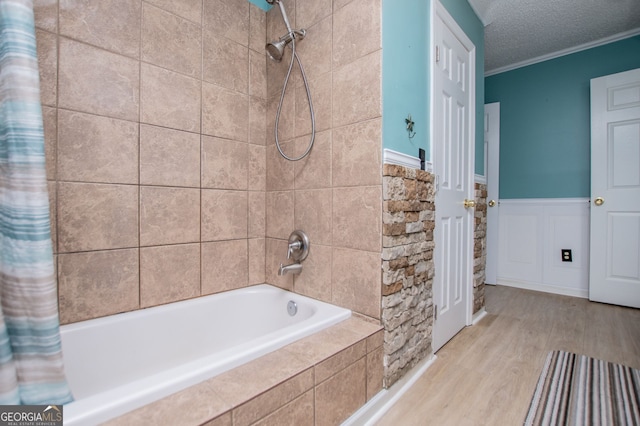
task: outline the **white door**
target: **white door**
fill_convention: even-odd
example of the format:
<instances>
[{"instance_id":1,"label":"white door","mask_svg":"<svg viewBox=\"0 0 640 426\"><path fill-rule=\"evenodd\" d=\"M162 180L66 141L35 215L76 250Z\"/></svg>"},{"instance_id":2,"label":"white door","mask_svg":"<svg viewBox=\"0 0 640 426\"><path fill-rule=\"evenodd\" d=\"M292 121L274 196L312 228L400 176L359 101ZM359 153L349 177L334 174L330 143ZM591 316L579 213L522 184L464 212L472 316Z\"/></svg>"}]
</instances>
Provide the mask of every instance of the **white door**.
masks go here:
<instances>
[{"instance_id":1,"label":"white door","mask_svg":"<svg viewBox=\"0 0 640 426\"><path fill-rule=\"evenodd\" d=\"M591 80L591 227L589 299L595 301L640 308L640 69Z\"/></svg>"},{"instance_id":2,"label":"white door","mask_svg":"<svg viewBox=\"0 0 640 426\"><path fill-rule=\"evenodd\" d=\"M475 134L475 51L471 42L441 5L436 1L436 14L434 18L434 41L436 45L436 55L434 68L433 109L434 170L437 177L435 205L436 222L434 234L435 244L434 260L435 264L434 286L433 290L435 317L432 342L434 352L440 348L466 325L470 323L473 274L472 268L474 207L465 208L465 200L474 200L473 169L473 138Z\"/></svg>"},{"instance_id":3,"label":"white door","mask_svg":"<svg viewBox=\"0 0 640 426\"><path fill-rule=\"evenodd\" d=\"M487 223L486 238L487 250L486 255L485 284L497 284L498 247L499 211L499 158L500 136L500 103L484 104L485 112L484 128L485 146L485 175L487 179Z\"/></svg>"}]
</instances>

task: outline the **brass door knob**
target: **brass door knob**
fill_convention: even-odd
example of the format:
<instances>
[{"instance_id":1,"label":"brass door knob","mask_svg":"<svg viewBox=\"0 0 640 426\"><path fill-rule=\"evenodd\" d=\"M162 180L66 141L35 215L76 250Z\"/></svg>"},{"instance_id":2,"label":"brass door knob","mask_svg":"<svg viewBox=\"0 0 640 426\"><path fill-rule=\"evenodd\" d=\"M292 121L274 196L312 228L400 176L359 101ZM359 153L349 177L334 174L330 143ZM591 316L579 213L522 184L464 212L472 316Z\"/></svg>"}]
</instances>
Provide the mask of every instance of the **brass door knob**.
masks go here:
<instances>
[{"instance_id":1,"label":"brass door knob","mask_svg":"<svg viewBox=\"0 0 640 426\"><path fill-rule=\"evenodd\" d=\"M600 197L598 197L594 200L594 203L596 206L600 206L604 204L604 198Z\"/></svg>"},{"instance_id":2,"label":"brass door knob","mask_svg":"<svg viewBox=\"0 0 640 426\"><path fill-rule=\"evenodd\" d=\"M465 199L464 202L464 207L468 209L469 208L474 208L475 206L475 202L476 201L472 200Z\"/></svg>"},{"instance_id":3,"label":"brass door knob","mask_svg":"<svg viewBox=\"0 0 640 426\"><path fill-rule=\"evenodd\" d=\"M488 202L488 206L490 207L494 207L496 205L496 201L495 200L491 200Z\"/></svg>"}]
</instances>

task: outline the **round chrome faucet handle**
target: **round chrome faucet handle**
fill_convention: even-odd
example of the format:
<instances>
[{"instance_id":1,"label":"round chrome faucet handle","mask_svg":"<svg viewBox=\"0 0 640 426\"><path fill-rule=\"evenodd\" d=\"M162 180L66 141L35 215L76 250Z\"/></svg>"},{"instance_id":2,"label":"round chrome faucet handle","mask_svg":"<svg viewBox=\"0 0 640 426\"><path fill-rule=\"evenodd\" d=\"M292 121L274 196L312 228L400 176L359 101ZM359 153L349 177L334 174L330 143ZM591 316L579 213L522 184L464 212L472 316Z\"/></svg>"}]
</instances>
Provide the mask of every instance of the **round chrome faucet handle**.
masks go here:
<instances>
[{"instance_id":1,"label":"round chrome faucet handle","mask_svg":"<svg viewBox=\"0 0 640 426\"><path fill-rule=\"evenodd\" d=\"M309 239L305 232L301 230L295 230L290 234L288 241L288 253L287 258L293 258L294 261L298 262L302 262L308 256L310 243Z\"/></svg>"}]
</instances>

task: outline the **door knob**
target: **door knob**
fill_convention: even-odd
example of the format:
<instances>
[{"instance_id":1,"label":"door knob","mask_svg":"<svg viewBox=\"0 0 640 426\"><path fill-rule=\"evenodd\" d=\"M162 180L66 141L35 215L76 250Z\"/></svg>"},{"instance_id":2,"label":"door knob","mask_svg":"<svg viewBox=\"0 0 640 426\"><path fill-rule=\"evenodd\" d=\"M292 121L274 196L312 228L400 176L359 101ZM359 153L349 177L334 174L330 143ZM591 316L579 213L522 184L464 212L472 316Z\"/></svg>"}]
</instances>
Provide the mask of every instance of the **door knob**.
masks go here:
<instances>
[{"instance_id":1,"label":"door knob","mask_svg":"<svg viewBox=\"0 0 640 426\"><path fill-rule=\"evenodd\" d=\"M488 206L490 207L494 207L496 205L496 201L495 200L491 200L488 202Z\"/></svg>"},{"instance_id":2,"label":"door knob","mask_svg":"<svg viewBox=\"0 0 640 426\"><path fill-rule=\"evenodd\" d=\"M596 206L600 206L604 204L604 198L600 197L596 197L598 198L595 198L594 203Z\"/></svg>"},{"instance_id":3,"label":"door knob","mask_svg":"<svg viewBox=\"0 0 640 426\"><path fill-rule=\"evenodd\" d=\"M474 208L475 206L475 202L476 201L472 200L465 199L463 204L465 208Z\"/></svg>"}]
</instances>

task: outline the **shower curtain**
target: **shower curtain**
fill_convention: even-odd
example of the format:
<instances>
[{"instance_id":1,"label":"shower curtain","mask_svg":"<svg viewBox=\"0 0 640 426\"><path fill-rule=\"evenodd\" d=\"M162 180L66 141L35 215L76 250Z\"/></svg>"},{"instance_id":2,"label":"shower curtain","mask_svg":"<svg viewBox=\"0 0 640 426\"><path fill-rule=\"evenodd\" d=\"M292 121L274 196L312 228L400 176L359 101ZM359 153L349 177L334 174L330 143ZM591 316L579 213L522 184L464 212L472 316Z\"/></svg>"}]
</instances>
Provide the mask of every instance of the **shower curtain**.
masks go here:
<instances>
[{"instance_id":1,"label":"shower curtain","mask_svg":"<svg viewBox=\"0 0 640 426\"><path fill-rule=\"evenodd\" d=\"M0 0L0 405L30 404L63 404L73 399L64 377L57 305L57 294L50 234L49 209L46 179L42 114L40 103L38 69L32 0Z\"/></svg>"}]
</instances>

